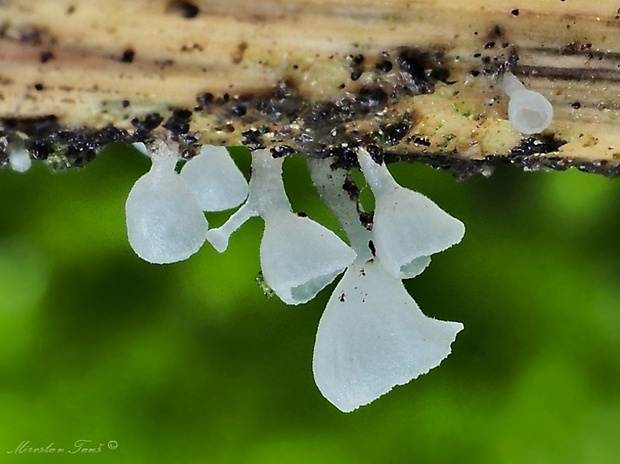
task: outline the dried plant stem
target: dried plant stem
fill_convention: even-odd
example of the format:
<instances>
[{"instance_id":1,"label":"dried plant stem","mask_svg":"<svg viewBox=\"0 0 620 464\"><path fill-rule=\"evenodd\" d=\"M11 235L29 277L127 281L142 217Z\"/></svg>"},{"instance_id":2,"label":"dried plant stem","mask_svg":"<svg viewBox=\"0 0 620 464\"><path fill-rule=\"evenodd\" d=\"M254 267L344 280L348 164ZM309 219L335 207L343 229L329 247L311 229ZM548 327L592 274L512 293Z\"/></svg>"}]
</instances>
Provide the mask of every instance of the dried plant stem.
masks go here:
<instances>
[{"instance_id":1,"label":"dried plant stem","mask_svg":"<svg viewBox=\"0 0 620 464\"><path fill-rule=\"evenodd\" d=\"M189 147L196 142L273 147L315 155L333 154L350 163L350 148L373 143L393 157L410 157L453 169L462 176L483 170L498 162L512 162L529 168L574 166L611 175L617 173L620 155L620 20L616 2L575 0L569 2L416 0L196 0L191 2L160 0L75 0L69 3L50 0L6 0L0 3L0 127L5 135L15 132L33 142L70 146L63 153L70 153L76 139L54 135L60 130L96 138L93 147L114 140L143 140L154 134L164 135L169 131ZM545 95L554 106L555 119L544 135L525 138L513 129L506 116L507 100L496 80L508 68L528 87ZM105 126L113 126L120 131L100 132ZM69 158L65 165L80 164Z\"/></svg>"}]
</instances>

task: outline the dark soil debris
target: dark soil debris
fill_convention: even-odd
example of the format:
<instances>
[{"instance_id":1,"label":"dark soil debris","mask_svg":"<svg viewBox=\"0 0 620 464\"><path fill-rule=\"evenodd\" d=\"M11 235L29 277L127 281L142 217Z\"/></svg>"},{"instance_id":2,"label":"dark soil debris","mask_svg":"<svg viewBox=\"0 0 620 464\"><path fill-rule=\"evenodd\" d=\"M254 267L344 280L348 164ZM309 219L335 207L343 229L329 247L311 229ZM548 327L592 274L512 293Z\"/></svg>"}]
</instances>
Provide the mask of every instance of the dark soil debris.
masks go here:
<instances>
[{"instance_id":1,"label":"dark soil debris","mask_svg":"<svg viewBox=\"0 0 620 464\"><path fill-rule=\"evenodd\" d=\"M192 19L198 16L200 12L200 8L193 3L188 1L178 0L170 1L166 10L181 17L185 19Z\"/></svg>"}]
</instances>

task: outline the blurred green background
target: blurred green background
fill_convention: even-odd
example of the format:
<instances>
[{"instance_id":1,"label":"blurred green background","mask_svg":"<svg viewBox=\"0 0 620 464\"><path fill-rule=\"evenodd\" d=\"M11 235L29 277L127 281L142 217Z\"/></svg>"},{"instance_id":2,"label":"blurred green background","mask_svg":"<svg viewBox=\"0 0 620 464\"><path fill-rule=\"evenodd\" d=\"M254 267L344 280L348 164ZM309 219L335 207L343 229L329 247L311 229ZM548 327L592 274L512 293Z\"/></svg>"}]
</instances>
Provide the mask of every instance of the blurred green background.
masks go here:
<instances>
[{"instance_id":1,"label":"blurred green background","mask_svg":"<svg viewBox=\"0 0 620 464\"><path fill-rule=\"evenodd\" d=\"M255 218L234 235L229 250L220 256L208 244L188 261L168 266L149 265L136 257L126 241L123 204L132 185L149 167L149 159L115 146L82 170L52 174L38 163L27 174L0 171L0 463L107 462L155 463L617 463L620 459L620 257L620 181L574 172L525 173L513 167L501 167L492 177L455 182L450 175L419 164L399 164L391 167L398 181L425 194L467 225L463 243L434 257L432 265L420 277L407 282L408 289L427 315L466 324L453 346L453 354L436 369L351 414L342 414L322 397L312 381L311 358L317 324L331 291L327 289L306 306L288 307L274 298L265 298L255 281L262 222ZM317 199L301 157L285 162L287 187L295 207L333 227L335 223ZM81 456L10 454L21 442L72 449L76 440L91 440L90 447L103 446L100 453ZM223 223L226 214L209 215L212 226ZM248 154L236 158L247 170Z\"/></svg>"}]
</instances>

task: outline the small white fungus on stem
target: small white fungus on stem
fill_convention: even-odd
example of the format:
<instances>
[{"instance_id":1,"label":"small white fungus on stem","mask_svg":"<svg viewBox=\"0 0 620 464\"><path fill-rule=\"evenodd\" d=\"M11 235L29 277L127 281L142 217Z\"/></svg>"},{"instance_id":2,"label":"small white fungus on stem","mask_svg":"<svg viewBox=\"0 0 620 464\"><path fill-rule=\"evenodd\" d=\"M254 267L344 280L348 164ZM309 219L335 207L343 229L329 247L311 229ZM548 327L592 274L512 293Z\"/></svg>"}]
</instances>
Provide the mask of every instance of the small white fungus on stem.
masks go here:
<instances>
[{"instance_id":1,"label":"small white fungus on stem","mask_svg":"<svg viewBox=\"0 0 620 464\"><path fill-rule=\"evenodd\" d=\"M373 235L377 256L388 271L394 276L402 279L414 277L422 272L430 262L430 255L443 251L462 240L465 229L462 223L445 212L427 197L398 185L384 164L376 163L366 149L360 148L358 152L358 158L362 171L372 190L376 200L376 204L373 222Z\"/></svg>"},{"instance_id":2,"label":"small white fungus on stem","mask_svg":"<svg viewBox=\"0 0 620 464\"><path fill-rule=\"evenodd\" d=\"M172 263L186 259L199 250L206 238L208 223L196 201L195 195L185 182L175 171L178 155L173 153L165 143L160 141L154 148L151 154L152 166L148 173L139 178L130 191L126 203L126 219L129 242L138 256L148 262L158 264Z\"/></svg>"},{"instance_id":3,"label":"small white fungus on stem","mask_svg":"<svg viewBox=\"0 0 620 464\"><path fill-rule=\"evenodd\" d=\"M225 147L208 145L203 145L200 154L189 160L182 168L180 174L195 194L200 208L204 211L224 211L239 206L246 198L248 194L248 184L243 175L235 164Z\"/></svg>"},{"instance_id":4,"label":"small white fungus on stem","mask_svg":"<svg viewBox=\"0 0 620 464\"><path fill-rule=\"evenodd\" d=\"M263 275L266 283L282 301L288 304L295 305L307 302L355 260L355 253L332 232L309 218L299 216L292 212L282 180L282 168L283 158L274 158L268 150L258 150L252 153L252 175L249 186L249 196L247 201L222 227L208 231L207 238L218 251L223 252L227 247L230 235L252 216L261 216L265 222L265 229L260 248L260 258Z\"/></svg>"},{"instance_id":5,"label":"small white fungus on stem","mask_svg":"<svg viewBox=\"0 0 620 464\"><path fill-rule=\"evenodd\" d=\"M24 148L17 148L11 149L10 147L9 152L9 163L12 169L17 172L23 173L29 170L32 164L29 152Z\"/></svg>"},{"instance_id":6,"label":"small white fungus on stem","mask_svg":"<svg viewBox=\"0 0 620 464\"><path fill-rule=\"evenodd\" d=\"M527 90L521 82L510 72L505 72L500 79L500 84L505 93L509 96L508 113L509 119L515 129L524 134L531 134L540 133L549 126L553 118L553 108L551 104L544 96L537 92Z\"/></svg>"}]
</instances>

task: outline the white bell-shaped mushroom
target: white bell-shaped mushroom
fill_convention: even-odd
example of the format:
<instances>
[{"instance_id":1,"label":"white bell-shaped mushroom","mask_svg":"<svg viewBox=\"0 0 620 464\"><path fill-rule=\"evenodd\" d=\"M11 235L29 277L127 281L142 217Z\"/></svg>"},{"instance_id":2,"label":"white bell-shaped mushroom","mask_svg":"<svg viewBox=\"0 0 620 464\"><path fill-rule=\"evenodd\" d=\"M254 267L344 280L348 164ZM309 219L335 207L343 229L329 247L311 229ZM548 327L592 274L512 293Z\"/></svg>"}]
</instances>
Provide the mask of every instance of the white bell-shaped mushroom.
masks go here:
<instances>
[{"instance_id":1,"label":"white bell-shaped mushroom","mask_svg":"<svg viewBox=\"0 0 620 464\"><path fill-rule=\"evenodd\" d=\"M362 170L376 198L376 204L373 225L373 238L376 254L385 268L395 277L402 279L414 277L422 272L430 262L430 255L440 252L459 242L464 234L464 225L458 220L446 213L428 198L418 193L402 187L396 183L385 165L376 163L365 149L358 149L358 159Z\"/></svg>"},{"instance_id":2,"label":"white bell-shaped mushroom","mask_svg":"<svg viewBox=\"0 0 620 464\"><path fill-rule=\"evenodd\" d=\"M261 267L265 281L285 303L293 305L304 303L315 297L317 293L334 280L356 257L356 253L332 232L316 222L306 217L301 217L289 211L282 210L265 218L265 229L260 248Z\"/></svg>"},{"instance_id":3,"label":"white bell-shaped mushroom","mask_svg":"<svg viewBox=\"0 0 620 464\"><path fill-rule=\"evenodd\" d=\"M186 183L174 170L178 157L172 154L167 146L161 143L151 155L152 165L150 171L137 180L132 188L126 202L126 219L129 242L136 254L147 262L159 264L172 263L186 259L199 250L206 238L208 223L197 203L193 193Z\"/></svg>"},{"instance_id":4,"label":"white bell-shaped mushroom","mask_svg":"<svg viewBox=\"0 0 620 464\"><path fill-rule=\"evenodd\" d=\"M200 208L204 211L222 211L239 206L246 198L248 194L248 183L230 156L225 147L207 145L203 145L200 154L189 160L183 167L180 174L195 194Z\"/></svg>"},{"instance_id":5,"label":"white bell-shaped mushroom","mask_svg":"<svg viewBox=\"0 0 620 464\"><path fill-rule=\"evenodd\" d=\"M207 238L220 253L226 249L230 235L252 216L260 215L265 220L265 231L261 242L260 253L261 266L266 284L273 289L280 299L286 303L295 305L307 302L355 260L356 254L331 231L308 218L300 217L291 210L282 179L282 168L283 158L274 158L268 150L256 150L252 157L252 175L249 186L249 196L247 201L222 227L208 231Z\"/></svg>"},{"instance_id":6,"label":"white bell-shaped mushroom","mask_svg":"<svg viewBox=\"0 0 620 464\"><path fill-rule=\"evenodd\" d=\"M499 84L509 97L508 112L509 119L515 129L524 134L532 134L539 133L548 127L553 118L553 108L551 104L544 96L537 92L527 90L521 82L510 72L506 72L502 77Z\"/></svg>"},{"instance_id":7,"label":"white bell-shaped mushroom","mask_svg":"<svg viewBox=\"0 0 620 464\"><path fill-rule=\"evenodd\" d=\"M316 383L322 394L342 412L349 412L376 399L391 390L394 386L404 384L436 367L451 351L450 346L464 326L459 323L441 321L425 316L406 290L400 280L387 272L378 260L372 260L361 264L357 263L349 267L330 298L325 311L320 321L313 355L313 370Z\"/></svg>"}]
</instances>

